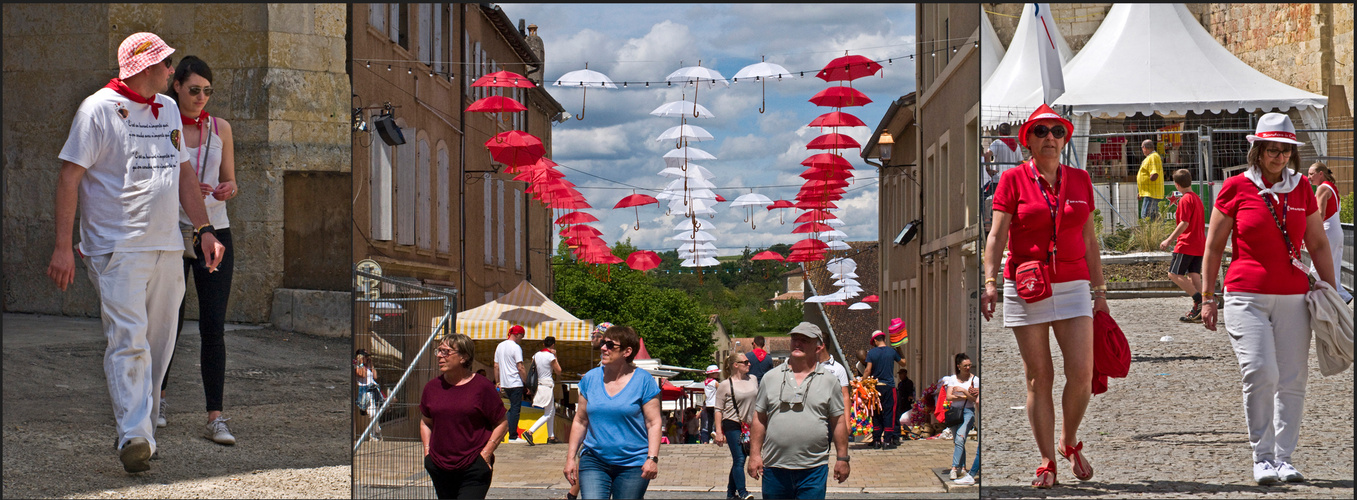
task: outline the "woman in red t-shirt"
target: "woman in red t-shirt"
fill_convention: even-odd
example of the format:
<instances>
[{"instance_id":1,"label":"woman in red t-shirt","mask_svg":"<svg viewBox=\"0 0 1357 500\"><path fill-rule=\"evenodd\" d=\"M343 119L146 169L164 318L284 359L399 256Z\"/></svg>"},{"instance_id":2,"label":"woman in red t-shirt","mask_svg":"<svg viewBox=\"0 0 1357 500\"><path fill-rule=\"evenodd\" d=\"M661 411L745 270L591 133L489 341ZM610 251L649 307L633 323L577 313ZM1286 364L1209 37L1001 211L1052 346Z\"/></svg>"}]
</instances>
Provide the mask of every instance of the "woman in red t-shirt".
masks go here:
<instances>
[{"instance_id":1,"label":"woman in red t-shirt","mask_svg":"<svg viewBox=\"0 0 1357 500\"><path fill-rule=\"evenodd\" d=\"M1341 266L1343 254L1343 232L1338 214L1341 207L1341 203L1337 194L1335 180L1330 169L1323 162L1316 162L1308 168L1308 175L1311 185L1315 187L1316 201L1322 212L1323 228L1329 242L1333 268L1337 271ZM1351 302L1352 296L1347 289L1340 286L1337 290L1344 301ZM1311 270L1316 269L1312 261Z\"/></svg>"},{"instance_id":2,"label":"woman in red t-shirt","mask_svg":"<svg viewBox=\"0 0 1357 500\"><path fill-rule=\"evenodd\" d=\"M1090 175L1084 171L1058 163L1072 128L1071 123L1042 104L1021 127L1018 140L1032 152L1032 160L1002 173L994 197L993 222L984 251L985 290L980 307L986 320L990 320L1000 299L999 271L1001 250L1009 249L1003 272L1002 294L1005 327L1013 328L1026 369L1028 391L1026 408L1042 460L1032 486L1045 489L1057 484L1054 459L1057 453L1071 461L1073 474L1082 481L1092 478L1093 468L1083 455L1076 435L1092 393L1093 365L1093 310L1107 311L1099 248L1092 217L1094 197ZM1029 303L1019 296L1014 283L1015 269L1028 261L1047 261L1052 296ZM1053 389L1054 370L1048 335L1052 330L1061 349L1067 383L1062 398L1062 429L1058 449L1055 444Z\"/></svg>"},{"instance_id":3,"label":"woman in red t-shirt","mask_svg":"<svg viewBox=\"0 0 1357 500\"><path fill-rule=\"evenodd\" d=\"M508 431L507 411L493 383L470 370L475 354L473 340L462 334L454 334L443 338L435 353L441 375L429 381L423 389L419 406L421 415L420 434L424 452L424 463L438 498L485 498L491 485L495 450Z\"/></svg>"},{"instance_id":4,"label":"woman in red t-shirt","mask_svg":"<svg viewBox=\"0 0 1357 500\"><path fill-rule=\"evenodd\" d=\"M1206 329L1214 331L1223 307L1224 324L1241 368L1246 423L1253 451L1254 479L1259 484L1305 480L1289 461L1298 441L1308 368L1308 353L1311 339L1310 316L1304 296L1310 288L1308 269L1299 261L1302 242L1308 248L1320 278L1335 285L1331 256L1314 194L1302 185L1295 130L1286 114L1268 113L1260 118L1255 135L1249 135L1248 170L1225 181L1216 198L1209 224L1203 262L1203 287L1202 320ZM1232 259L1225 275L1223 306L1218 306L1213 295L1227 237L1231 239Z\"/></svg>"}]
</instances>

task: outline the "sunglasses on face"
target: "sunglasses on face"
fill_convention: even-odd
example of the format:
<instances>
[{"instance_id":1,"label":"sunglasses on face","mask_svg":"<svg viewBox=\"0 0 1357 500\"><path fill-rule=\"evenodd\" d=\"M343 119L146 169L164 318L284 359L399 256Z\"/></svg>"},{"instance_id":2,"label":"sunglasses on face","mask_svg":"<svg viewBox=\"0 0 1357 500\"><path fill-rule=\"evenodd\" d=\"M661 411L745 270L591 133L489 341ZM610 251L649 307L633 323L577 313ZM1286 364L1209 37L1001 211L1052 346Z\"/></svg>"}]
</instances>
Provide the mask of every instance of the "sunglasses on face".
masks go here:
<instances>
[{"instance_id":1,"label":"sunglasses on face","mask_svg":"<svg viewBox=\"0 0 1357 500\"><path fill-rule=\"evenodd\" d=\"M190 86L188 89L191 96L197 96L201 93L209 97L213 95L214 91L213 87Z\"/></svg>"},{"instance_id":2,"label":"sunglasses on face","mask_svg":"<svg viewBox=\"0 0 1357 500\"><path fill-rule=\"evenodd\" d=\"M600 350L605 348L611 351L618 349L618 344L612 340L606 340L601 342L598 347Z\"/></svg>"},{"instance_id":3,"label":"sunglasses on face","mask_svg":"<svg viewBox=\"0 0 1357 500\"><path fill-rule=\"evenodd\" d=\"M1064 126L1058 125L1054 127L1048 127L1045 125L1038 125L1032 128L1032 132L1039 138L1045 138L1049 132L1051 134L1057 139L1065 137L1067 131Z\"/></svg>"},{"instance_id":4,"label":"sunglasses on face","mask_svg":"<svg viewBox=\"0 0 1357 500\"><path fill-rule=\"evenodd\" d=\"M735 365L743 364L747 364L745 365L752 364L748 361L747 360L743 361L738 361L733 364L737 364Z\"/></svg>"},{"instance_id":5,"label":"sunglasses on face","mask_svg":"<svg viewBox=\"0 0 1357 500\"><path fill-rule=\"evenodd\" d=\"M170 57L166 57L162 62L167 68L172 68L172 62Z\"/></svg>"}]
</instances>

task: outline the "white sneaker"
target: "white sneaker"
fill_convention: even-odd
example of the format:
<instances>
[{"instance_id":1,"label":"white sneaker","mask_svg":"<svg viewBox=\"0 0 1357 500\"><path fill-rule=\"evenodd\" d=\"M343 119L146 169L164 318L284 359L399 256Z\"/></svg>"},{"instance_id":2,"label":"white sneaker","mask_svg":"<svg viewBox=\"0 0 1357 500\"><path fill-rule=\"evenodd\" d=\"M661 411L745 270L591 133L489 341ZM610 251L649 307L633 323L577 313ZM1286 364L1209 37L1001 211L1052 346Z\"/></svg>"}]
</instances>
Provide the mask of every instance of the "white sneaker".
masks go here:
<instances>
[{"instance_id":1,"label":"white sneaker","mask_svg":"<svg viewBox=\"0 0 1357 500\"><path fill-rule=\"evenodd\" d=\"M1277 470L1270 461L1265 460L1254 463L1253 472L1255 480L1259 485L1266 485L1275 483L1279 481Z\"/></svg>"},{"instance_id":2,"label":"white sneaker","mask_svg":"<svg viewBox=\"0 0 1357 500\"><path fill-rule=\"evenodd\" d=\"M954 481L958 479L958 472L956 468L952 468L949 472L949 479Z\"/></svg>"},{"instance_id":3,"label":"white sneaker","mask_svg":"<svg viewBox=\"0 0 1357 500\"><path fill-rule=\"evenodd\" d=\"M975 479L967 472L962 478L954 480L955 484L962 485L972 485L976 483Z\"/></svg>"},{"instance_id":4,"label":"white sneaker","mask_svg":"<svg viewBox=\"0 0 1357 500\"><path fill-rule=\"evenodd\" d=\"M1295 469L1293 465L1287 462L1281 462L1277 469L1278 478L1282 481L1287 482L1301 482L1306 481L1304 477L1299 471Z\"/></svg>"},{"instance_id":5,"label":"white sneaker","mask_svg":"<svg viewBox=\"0 0 1357 500\"><path fill-rule=\"evenodd\" d=\"M205 433L206 437L219 444L228 445L234 445L236 441L234 437L230 432L225 422L230 419L219 416L205 426Z\"/></svg>"},{"instance_id":6,"label":"white sneaker","mask_svg":"<svg viewBox=\"0 0 1357 500\"><path fill-rule=\"evenodd\" d=\"M158 414L156 418L156 428L163 428L167 426L166 411L166 400L162 398L159 408Z\"/></svg>"}]
</instances>

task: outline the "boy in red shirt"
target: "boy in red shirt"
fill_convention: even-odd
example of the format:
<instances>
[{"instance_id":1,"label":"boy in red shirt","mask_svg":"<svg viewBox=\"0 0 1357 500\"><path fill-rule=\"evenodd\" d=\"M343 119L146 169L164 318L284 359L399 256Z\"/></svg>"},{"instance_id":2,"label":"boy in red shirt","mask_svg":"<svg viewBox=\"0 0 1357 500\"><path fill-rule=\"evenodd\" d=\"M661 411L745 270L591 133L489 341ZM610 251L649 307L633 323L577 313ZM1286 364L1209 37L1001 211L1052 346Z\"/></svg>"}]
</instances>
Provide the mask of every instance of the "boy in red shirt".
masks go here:
<instances>
[{"instance_id":1,"label":"boy in red shirt","mask_svg":"<svg viewBox=\"0 0 1357 500\"><path fill-rule=\"evenodd\" d=\"M1177 190L1181 195L1175 215L1177 225L1172 233L1160 245L1160 249L1167 249L1170 243L1176 240L1169 272L1170 279L1192 297L1194 305L1187 315L1180 317L1181 322L1199 322L1201 311L1201 288L1202 284L1201 267L1204 250L1206 230L1204 226L1205 211L1201 199L1191 188L1192 179L1191 172L1186 169L1178 169L1172 176Z\"/></svg>"}]
</instances>

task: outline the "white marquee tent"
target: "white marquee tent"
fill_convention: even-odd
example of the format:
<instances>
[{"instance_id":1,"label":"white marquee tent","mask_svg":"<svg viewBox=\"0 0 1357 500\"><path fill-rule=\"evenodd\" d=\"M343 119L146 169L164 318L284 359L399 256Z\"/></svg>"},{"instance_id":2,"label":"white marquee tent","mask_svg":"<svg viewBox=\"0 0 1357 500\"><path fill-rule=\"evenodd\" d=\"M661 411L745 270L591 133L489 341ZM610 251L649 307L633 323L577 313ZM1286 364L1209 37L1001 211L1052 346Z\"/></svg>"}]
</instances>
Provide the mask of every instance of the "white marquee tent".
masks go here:
<instances>
[{"instance_id":1,"label":"white marquee tent","mask_svg":"<svg viewBox=\"0 0 1357 500\"><path fill-rule=\"evenodd\" d=\"M1034 4L1028 3L1024 7L1012 41L991 75L982 80L982 126L991 127L1003 122L1023 121L1041 102L1041 81L1038 47L1038 23L1034 22ZM1071 60L1072 53L1068 45L1057 29L1051 32L1063 64ZM994 45L999 46L996 34ZM1072 88L1067 77L1067 88ZM985 44L991 41L986 37ZM987 18L982 23L988 24Z\"/></svg>"},{"instance_id":2,"label":"white marquee tent","mask_svg":"<svg viewBox=\"0 0 1357 500\"><path fill-rule=\"evenodd\" d=\"M981 82L987 81L1003 59L1005 54L1005 50L993 26L989 21L988 16L981 14L982 33L981 72Z\"/></svg>"}]
</instances>

